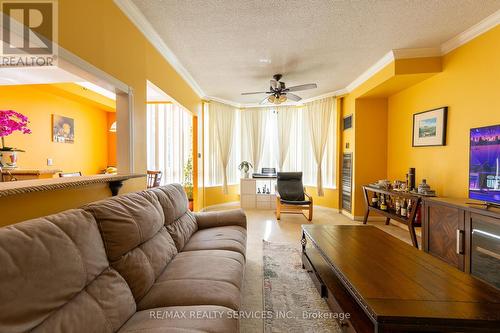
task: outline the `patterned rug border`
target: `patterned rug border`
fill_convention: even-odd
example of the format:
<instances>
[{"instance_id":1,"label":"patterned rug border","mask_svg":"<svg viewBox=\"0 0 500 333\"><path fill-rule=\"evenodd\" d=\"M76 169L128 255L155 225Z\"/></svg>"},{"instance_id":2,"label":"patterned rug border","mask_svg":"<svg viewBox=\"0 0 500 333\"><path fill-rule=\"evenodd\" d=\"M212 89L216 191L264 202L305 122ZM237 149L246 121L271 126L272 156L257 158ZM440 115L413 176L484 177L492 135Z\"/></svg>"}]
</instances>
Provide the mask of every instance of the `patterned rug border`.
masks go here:
<instances>
[{"instance_id":1,"label":"patterned rug border","mask_svg":"<svg viewBox=\"0 0 500 333\"><path fill-rule=\"evenodd\" d=\"M267 299L272 301L272 295L267 295L266 291L273 290L270 287L266 288L267 284L271 284L272 277L268 276L266 272L266 246L268 250L274 248L294 251L300 257L302 250L302 248L299 242L295 243L283 242L270 242L263 239L262 244L262 258L263 262L262 267L262 272L263 276L262 283L262 301L263 311L276 311L272 302L270 306L266 301ZM273 319L265 318L262 320L264 333L271 332L298 332L298 327L293 331L293 327L280 330L279 326L273 326ZM317 312L326 313L324 312L332 313L325 300L320 297L318 292L317 297L313 296L315 302L320 302L322 309L318 308ZM300 323L302 328L301 332L319 332L306 322L303 321ZM312 293L317 293L317 290L309 276L304 275L306 282ZM329 329L325 328L321 332L342 332L335 322L333 323L334 328ZM300 322L300 319L294 318L295 321ZM271 330L266 331L266 327L270 328ZM300 259L300 266L302 265ZM306 320L303 317L302 320ZM335 320L331 319L329 320L333 321Z\"/></svg>"}]
</instances>

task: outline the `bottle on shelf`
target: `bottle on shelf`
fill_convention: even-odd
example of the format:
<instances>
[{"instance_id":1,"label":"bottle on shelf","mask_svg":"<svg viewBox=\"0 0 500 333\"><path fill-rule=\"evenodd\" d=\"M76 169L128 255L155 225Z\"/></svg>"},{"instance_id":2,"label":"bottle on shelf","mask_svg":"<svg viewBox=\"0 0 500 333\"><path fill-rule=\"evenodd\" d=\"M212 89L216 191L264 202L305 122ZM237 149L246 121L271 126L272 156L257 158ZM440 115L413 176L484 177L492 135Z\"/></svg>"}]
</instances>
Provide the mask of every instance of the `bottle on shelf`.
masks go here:
<instances>
[{"instance_id":1,"label":"bottle on shelf","mask_svg":"<svg viewBox=\"0 0 500 333\"><path fill-rule=\"evenodd\" d=\"M378 207L379 203L379 199L377 194L378 193L374 192L374 196L371 199L371 203L372 207Z\"/></svg>"},{"instance_id":2,"label":"bottle on shelf","mask_svg":"<svg viewBox=\"0 0 500 333\"><path fill-rule=\"evenodd\" d=\"M395 213L398 215L400 215L401 207L401 202L399 197L396 197L395 202Z\"/></svg>"},{"instance_id":3,"label":"bottle on shelf","mask_svg":"<svg viewBox=\"0 0 500 333\"><path fill-rule=\"evenodd\" d=\"M380 207L380 209L384 211L387 211L388 209L385 196L383 193L381 196Z\"/></svg>"},{"instance_id":4,"label":"bottle on shelf","mask_svg":"<svg viewBox=\"0 0 500 333\"><path fill-rule=\"evenodd\" d=\"M400 215L404 217L406 217L407 213L407 203L405 199L402 199L402 201L400 211Z\"/></svg>"},{"instance_id":5,"label":"bottle on shelf","mask_svg":"<svg viewBox=\"0 0 500 333\"><path fill-rule=\"evenodd\" d=\"M407 216L405 217L409 218L411 213L412 205L412 201L410 198L408 201Z\"/></svg>"}]
</instances>

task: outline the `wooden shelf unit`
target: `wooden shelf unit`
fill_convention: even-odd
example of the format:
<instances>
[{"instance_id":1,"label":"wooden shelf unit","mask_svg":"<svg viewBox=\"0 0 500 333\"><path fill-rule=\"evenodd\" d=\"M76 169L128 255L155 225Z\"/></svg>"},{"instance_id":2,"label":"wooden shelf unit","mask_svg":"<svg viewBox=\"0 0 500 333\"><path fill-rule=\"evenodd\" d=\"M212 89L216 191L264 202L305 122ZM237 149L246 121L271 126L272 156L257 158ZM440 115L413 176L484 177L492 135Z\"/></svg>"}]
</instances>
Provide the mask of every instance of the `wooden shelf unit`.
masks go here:
<instances>
[{"instance_id":1,"label":"wooden shelf unit","mask_svg":"<svg viewBox=\"0 0 500 333\"><path fill-rule=\"evenodd\" d=\"M416 222L417 213L420 208L422 200L422 196L416 193L388 190L368 185L362 186L366 208L363 223L366 224L368 220L369 214L372 210L381 215L386 217L386 225L388 225L391 219L407 225L409 231L413 246L417 248L419 247L415 229L415 227L419 227L422 225ZM377 207L371 206L368 192L376 193L386 195L392 197L398 197L412 200L414 204L411 208L409 217L404 217L400 215L397 215L393 209L383 210Z\"/></svg>"}]
</instances>

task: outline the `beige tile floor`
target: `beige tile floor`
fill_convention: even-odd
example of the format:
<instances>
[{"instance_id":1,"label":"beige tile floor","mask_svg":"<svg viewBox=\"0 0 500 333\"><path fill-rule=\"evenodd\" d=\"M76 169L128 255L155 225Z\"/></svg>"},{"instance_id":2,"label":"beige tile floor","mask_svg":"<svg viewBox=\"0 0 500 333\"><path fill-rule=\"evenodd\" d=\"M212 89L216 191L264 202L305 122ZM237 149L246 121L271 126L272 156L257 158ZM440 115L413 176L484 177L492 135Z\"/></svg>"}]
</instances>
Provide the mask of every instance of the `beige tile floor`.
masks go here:
<instances>
[{"instance_id":1,"label":"beige tile floor","mask_svg":"<svg viewBox=\"0 0 500 333\"><path fill-rule=\"evenodd\" d=\"M263 311L263 294L262 289L263 285L263 273L262 240L273 242L292 243L299 244L301 236L301 225L309 222L302 215L288 214L282 215L281 221L277 221L273 210L246 210L248 235L247 244L247 261L243 288L242 303L242 311ZM343 225L341 224L356 225L362 224L359 222L355 222L344 216L330 209L315 206L312 224ZM393 225L386 226L383 222L368 222L400 239L411 244L408 231ZM259 319L241 319L241 332L263 332L263 322ZM215 208L219 210L235 208L234 204Z\"/></svg>"}]
</instances>

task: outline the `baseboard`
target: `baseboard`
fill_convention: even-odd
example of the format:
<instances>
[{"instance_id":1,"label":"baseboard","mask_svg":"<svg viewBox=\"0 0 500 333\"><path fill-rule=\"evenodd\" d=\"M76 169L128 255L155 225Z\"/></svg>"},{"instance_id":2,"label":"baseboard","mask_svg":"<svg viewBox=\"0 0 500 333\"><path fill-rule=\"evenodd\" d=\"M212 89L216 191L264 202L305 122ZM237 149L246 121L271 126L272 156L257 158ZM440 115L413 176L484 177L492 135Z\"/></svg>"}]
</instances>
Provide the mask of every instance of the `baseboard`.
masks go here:
<instances>
[{"instance_id":1,"label":"baseboard","mask_svg":"<svg viewBox=\"0 0 500 333\"><path fill-rule=\"evenodd\" d=\"M364 221L364 216L355 216L349 212L344 210L341 210L340 213L345 216L351 219L351 220L360 222ZM368 221L375 222L385 221L386 219L385 217L379 216L369 216Z\"/></svg>"},{"instance_id":2,"label":"baseboard","mask_svg":"<svg viewBox=\"0 0 500 333\"><path fill-rule=\"evenodd\" d=\"M240 206L240 201L232 201L234 202L230 202L214 205L208 206L201 209L202 213L204 211L212 210L210 209L215 209L223 207L230 207L239 208Z\"/></svg>"}]
</instances>

